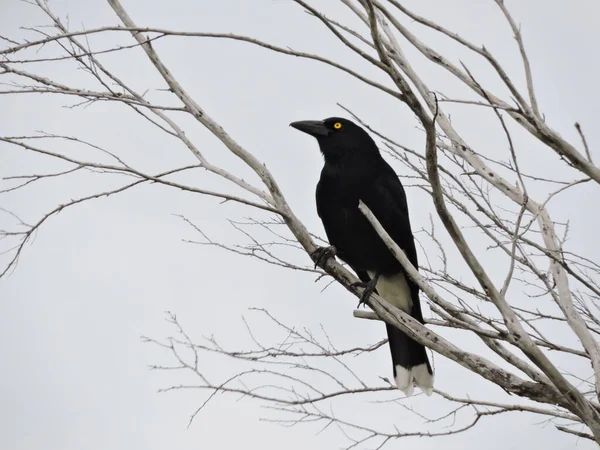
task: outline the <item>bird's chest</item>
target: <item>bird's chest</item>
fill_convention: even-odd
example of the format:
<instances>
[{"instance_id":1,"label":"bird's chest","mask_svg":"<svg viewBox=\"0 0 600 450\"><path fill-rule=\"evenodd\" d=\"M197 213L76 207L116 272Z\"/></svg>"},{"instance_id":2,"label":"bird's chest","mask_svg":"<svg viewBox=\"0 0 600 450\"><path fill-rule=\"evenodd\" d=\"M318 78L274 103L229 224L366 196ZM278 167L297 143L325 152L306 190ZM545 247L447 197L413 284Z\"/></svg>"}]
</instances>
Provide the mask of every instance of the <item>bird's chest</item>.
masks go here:
<instances>
[{"instance_id":1,"label":"bird's chest","mask_svg":"<svg viewBox=\"0 0 600 450\"><path fill-rule=\"evenodd\" d=\"M317 189L317 209L323 223L330 244L336 247L339 257L347 263L358 269L370 270L370 269L387 271L388 267L396 266L397 262L366 218L359 209L359 200L365 198L368 192L369 186L365 185L358 187L347 184L329 182L327 183L320 183Z\"/></svg>"}]
</instances>

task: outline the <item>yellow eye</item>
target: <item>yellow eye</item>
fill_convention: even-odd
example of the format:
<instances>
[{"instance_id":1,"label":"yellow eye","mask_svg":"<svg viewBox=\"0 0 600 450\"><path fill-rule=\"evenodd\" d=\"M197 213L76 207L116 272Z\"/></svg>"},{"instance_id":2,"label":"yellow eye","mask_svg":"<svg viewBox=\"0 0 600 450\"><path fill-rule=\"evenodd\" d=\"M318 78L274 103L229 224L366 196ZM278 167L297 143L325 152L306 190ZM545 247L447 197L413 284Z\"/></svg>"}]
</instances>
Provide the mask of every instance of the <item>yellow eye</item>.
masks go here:
<instances>
[{"instance_id":1,"label":"yellow eye","mask_svg":"<svg viewBox=\"0 0 600 450\"><path fill-rule=\"evenodd\" d=\"M335 129L340 129L342 126L343 125L339 122L337 122L333 125Z\"/></svg>"}]
</instances>

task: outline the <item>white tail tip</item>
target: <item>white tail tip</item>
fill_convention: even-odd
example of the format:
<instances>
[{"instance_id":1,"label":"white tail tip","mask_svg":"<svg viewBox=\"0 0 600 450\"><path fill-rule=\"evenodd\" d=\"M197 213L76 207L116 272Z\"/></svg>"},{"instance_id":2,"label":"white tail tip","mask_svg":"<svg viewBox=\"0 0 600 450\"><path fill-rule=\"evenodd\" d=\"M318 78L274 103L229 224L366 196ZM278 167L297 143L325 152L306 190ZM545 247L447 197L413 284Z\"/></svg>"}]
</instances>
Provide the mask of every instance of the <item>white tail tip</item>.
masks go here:
<instances>
[{"instance_id":1,"label":"white tail tip","mask_svg":"<svg viewBox=\"0 0 600 450\"><path fill-rule=\"evenodd\" d=\"M414 389L413 384L413 379L412 374L410 369L408 370L403 367L399 365L395 365L395 371L396 373L394 379L396 385L398 389L404 392L406 396L412 395Z\"/></svg>"},{"instance_id":2,"label":"white tail tip","mask_svg":"<svg viewBox=\"0 0 600 450\"><path fill-rule=\"evenodd\" d=\"M399 390L403 391L406 396L411 396L414 391L414 383L420 388L422 392L429 396L433 393L433 388L434 376L428 372L427 364L421 364L408 369L396 364L395 368L396 374L394 378L395 383Z\"/></svg>"}]
</instances>

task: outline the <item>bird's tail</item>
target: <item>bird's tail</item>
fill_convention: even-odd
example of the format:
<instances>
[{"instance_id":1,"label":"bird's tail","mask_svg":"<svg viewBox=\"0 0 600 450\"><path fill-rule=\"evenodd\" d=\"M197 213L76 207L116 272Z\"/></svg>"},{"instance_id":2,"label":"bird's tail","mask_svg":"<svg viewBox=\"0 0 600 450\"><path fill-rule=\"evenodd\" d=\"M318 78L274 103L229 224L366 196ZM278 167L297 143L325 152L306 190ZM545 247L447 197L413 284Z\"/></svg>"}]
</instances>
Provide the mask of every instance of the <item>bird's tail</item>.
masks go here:
<instances>
[{"instance_id":1,"label":"bird's tail","mask_svg":"<svg viewBox=\"0 0 600 450\"><path fill-rule=\"evenodd\" d=\"M398 389L402 390L407 396L411 395L414 389L413 382L428 396L432 394L434 378L433 372L424 346L420 344L392 325L386 324L390 350L392 358L394 379Z\"/></svg>"}]
</instances>

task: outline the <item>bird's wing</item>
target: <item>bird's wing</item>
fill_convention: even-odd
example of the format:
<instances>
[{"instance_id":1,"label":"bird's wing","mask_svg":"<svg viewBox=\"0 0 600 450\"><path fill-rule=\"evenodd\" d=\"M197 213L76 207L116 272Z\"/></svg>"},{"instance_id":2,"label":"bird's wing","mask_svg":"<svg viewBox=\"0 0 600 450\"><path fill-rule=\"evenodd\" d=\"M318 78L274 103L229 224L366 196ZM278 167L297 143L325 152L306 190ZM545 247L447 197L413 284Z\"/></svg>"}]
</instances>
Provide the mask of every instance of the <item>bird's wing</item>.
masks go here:
<instances>
[{"instance_id":1,"label":"bird's wing","mask_svg":"<svg viewBox=\"0 0 600 450\"><path fill-rule=\"evenodd\" d=\"M403 186L392 168L386 164L386 168L369 189L364 192L361 199L369 208L398 246L403 249L411 263L418 268L417 253L410 223L409 214L406 196ZM407 277L413 300L412 316L423 322L423 318L418 297L418 287L411 279Z\"/></svg>"}]
</instances>

